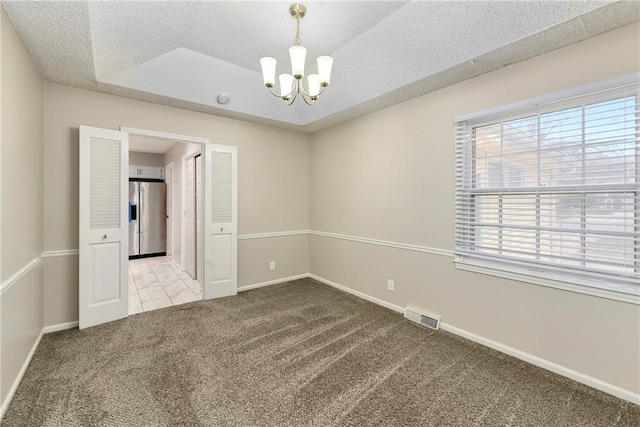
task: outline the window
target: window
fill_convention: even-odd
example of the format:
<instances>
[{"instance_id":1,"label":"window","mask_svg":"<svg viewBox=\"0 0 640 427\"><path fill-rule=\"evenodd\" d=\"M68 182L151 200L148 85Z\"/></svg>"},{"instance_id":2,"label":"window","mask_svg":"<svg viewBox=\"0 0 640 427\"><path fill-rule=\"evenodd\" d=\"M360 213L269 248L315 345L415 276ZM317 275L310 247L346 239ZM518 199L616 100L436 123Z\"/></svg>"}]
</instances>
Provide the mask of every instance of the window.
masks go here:
<instances>
[{"instance_id":1,"label":"window","mask_svg":"<svg viewBox=\"0 0 640 427\"><path fill-rule=\"evenodd\" d=\"M490 161L487 166L488 182L488 186L491 188L501 188L506 186L511 187L524 187L524 173L525 167L521 165L514 165L509 162L502 162ZM479 174L483 174L480 170Z\"/></svg>"},{"instance_id":2,"label":"window","mask_svg":"<svg viewBox=\"0 0 640 427\"><path fill-rule=\"evenodd\" d=\"M582 289L589 288L630 295L633 302L640 293L640 116L638 84L623 87L472 119L456 122L456 262L461 269L473 265L478 272L484 268L553 281L579 285Z\"/></svg>"}]
</instances>

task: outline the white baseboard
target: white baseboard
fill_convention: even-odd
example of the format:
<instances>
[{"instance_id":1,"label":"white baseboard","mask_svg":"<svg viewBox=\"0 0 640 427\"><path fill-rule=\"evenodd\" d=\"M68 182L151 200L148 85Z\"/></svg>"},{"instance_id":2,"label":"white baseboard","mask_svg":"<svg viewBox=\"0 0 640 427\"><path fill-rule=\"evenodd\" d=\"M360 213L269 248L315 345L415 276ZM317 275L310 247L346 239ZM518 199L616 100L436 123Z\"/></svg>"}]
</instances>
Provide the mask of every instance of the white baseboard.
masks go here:
<instances>
[{"instance_id":1,"label":"white baseboard","mask_svg":"<svg viewBox=\"0 0 640 427\"><path fill-rule=\"evenodd\" d=\"M311 276L308 273L282 278L264 282L248 285L242 286L237 288L237 291L240 292L272 285L286 282L306 278Z\"/></svg>"},{"instance_id":2,"label":"white baseboard","mask_svg":"<svg viewBox=\"0 0 640 427\"><path fill-rule=\"evenodd\" d=\"M79 323L78 321L72 321L74 322L70 322L53 325L47 326L43 329L43 333L46 334L50 333L69 329L73 329L78 327Z\"/></svg>"},{"instance_id":3,"label":"white baseboard","mask_svg":"<svg viewBox=\"0 0 640 427\"><path fill-rule=\"evenodd\" d=\"M545 369L617 397L624 400L640 405L640 395L633 392L595 378L522 351L497 342L472 333L449 324L441 322L439 327L443 330L465 338ZM333 287L387 308L400 313L404 313L404 308L328 280L310 273L309 277Z\"/></svg>"},{"instance_id":4,"label":"white baseboard","mask_svg":"<svg viewBox=\"0 0 640 427\"><path fill-rule=\"evenodd\" d=\"M467 331L445 323L440 323L441 329L504 353L555 373L617 397L624 400L640 405L640 395L576 371L541 358L517 349L483 337Z\"/></svg>"},{"instance_id":5,"label":"white baseboard","mask_svg":"<svg viewBox=\"0 0 640 427\"><path fill-rule=\"evenodd\" d=\"M178 263L175 259L172 259L171 263L181 270L181 271L185 271L184 270Z\"/></svg>"},{"instance_id":6,"label":"white baseboard","mask_svg":"<svg viewBox=\"0 0 640 427\"><path fill-rule=\"evenodd\" d=\"M357 291L342 285L336 283L315 275L309 273L308 277L312 278L318 281L333 287L354 295L389 309L400 313L404 313L405 309L399 306L371 296L367 294Z\"/></svg>"},{"instance_id":7,"label":"white baseboard","mask_svg":"<svg viewBox=\"0 0 640 427\"><path fill-rule=\"evenodd\" d=\"M44 333L44 329L38 336L22 366L4 401L0 404L0 421L1 421L7 409L10 404L21 381L34 355L36 350L39 345Z\"/></svg>"},{"instance_id":8,"label":"white baseboard","mask_svg":"<svg viewBox=\"0 0 640 427\"><path fill-rule=\"evenodd\" d=\"M8 407L11 402L20 383L34 355L36 350L39 345L44 334L68 329L72 329L78 327L79 321L70 322L48 326L43 328L31 349L10 390L4 402L0 406L0 421L1 421Z\"/></svg>"}]
</instances>

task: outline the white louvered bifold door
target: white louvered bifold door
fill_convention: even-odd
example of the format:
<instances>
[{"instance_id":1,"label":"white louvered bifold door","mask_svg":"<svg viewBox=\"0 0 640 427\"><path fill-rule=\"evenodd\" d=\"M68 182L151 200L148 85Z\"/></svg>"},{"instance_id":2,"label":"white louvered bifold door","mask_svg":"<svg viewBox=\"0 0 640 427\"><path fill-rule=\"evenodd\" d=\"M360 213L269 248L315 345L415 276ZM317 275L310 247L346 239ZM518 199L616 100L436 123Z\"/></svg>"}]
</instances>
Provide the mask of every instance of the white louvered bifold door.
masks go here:
<instances>
[{"instance_id":1,"label":"white louvered bifold door","mask_svg":"<svg viewBox=\"0 0 640 427\"><path fill-rule=\"evenodd\" d=\"M123 132L84 126L80 126L79 157L79 325L80 329L123 318L128 315L128 282L127 278L128 252L128 225L127 208L128 186L128 134Z\"/></svg>"},{"instance_id":2,"label":"white louvered bifold door","mask_svg":"<svg viewBox=\"0 0 640 427\"><path fill-rule=\"evenodd\" d=\"M205 195L204 204L205 243L204 260L204 276L203 280L204 298L209 299L233 295L237 294L237 147L212 144L207 144L204 162Z\"/></svg>"}]
</instances>

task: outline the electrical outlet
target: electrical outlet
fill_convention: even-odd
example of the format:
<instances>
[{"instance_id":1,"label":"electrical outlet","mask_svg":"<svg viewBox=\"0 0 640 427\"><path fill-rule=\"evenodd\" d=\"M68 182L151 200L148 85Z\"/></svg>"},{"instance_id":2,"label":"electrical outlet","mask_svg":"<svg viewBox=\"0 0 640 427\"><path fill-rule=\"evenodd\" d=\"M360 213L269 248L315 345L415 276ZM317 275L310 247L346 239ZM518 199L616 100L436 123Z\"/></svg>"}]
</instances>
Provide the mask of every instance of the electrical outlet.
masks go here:
<instances>
[{"instance_id":1,"label":"electrical outlet","mask_svg":"<svg viewBox=\"0 0 640 427\"><path fill-rule=\"evenodd\" d=\"M271 261L270 264L270 270L272 271L276 270L276 263L275 261Z\"/></svg>"},{"instance_id":2,"label":"electrical outlet","mask_svg":"<svg viewBox=\"0 0 640 427\"><path fill-rule=\"evenodd\" d=\"M394 280L388 280L387 286L387 290L393 292L395 287Z\"/></svg>"}]
</instances>

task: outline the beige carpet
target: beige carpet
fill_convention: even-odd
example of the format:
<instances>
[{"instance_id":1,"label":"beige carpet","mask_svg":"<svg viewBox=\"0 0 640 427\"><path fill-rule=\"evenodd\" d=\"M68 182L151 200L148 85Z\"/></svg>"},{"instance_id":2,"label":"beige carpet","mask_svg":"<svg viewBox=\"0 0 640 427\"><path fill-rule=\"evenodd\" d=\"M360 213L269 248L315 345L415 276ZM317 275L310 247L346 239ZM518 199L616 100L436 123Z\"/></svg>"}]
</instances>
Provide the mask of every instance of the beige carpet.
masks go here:
<instances>
[{"instance_id":1,"label":"beige carpet","mask_svg":"<svg viewBox=\"0 0 640 427\"><path fill-rule=\"evenodd\" d=\"M3 426L329 426L337 425L452 426L493 426L514 425L547 426L640 426L640 407L618 399L448 333L432 331L404 320L401 315L307 279L241 293L237 296L213 301L197 302L141 314L83 331L73 330L45 335L4 419Z\"/></svg>"}]
</instances>

